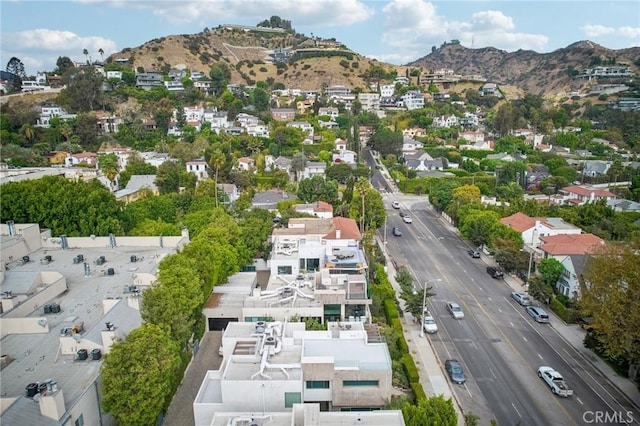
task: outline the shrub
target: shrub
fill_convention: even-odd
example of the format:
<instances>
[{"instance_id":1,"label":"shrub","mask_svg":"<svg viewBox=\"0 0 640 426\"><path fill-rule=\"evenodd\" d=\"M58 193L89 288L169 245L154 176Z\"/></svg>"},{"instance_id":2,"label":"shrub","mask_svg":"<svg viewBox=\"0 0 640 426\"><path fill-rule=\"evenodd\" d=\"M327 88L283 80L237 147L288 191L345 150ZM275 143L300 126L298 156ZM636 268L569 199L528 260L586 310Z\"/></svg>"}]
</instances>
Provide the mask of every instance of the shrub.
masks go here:
<instances>
[{"instance_id":1,"label":"shrub","mask_svg":"<svg viewBox=\"0 0 640 426\"><path fill-rule=\"evenodd\" d=\"M565 322L571 324L577 323L580 317L580 313L575 309L565 307L560 300L556 296L552 296L550 302L550 309L554 312Z\"/></svg>"},{"instance_id":2,"label":"shrub","mask_svg":"<svg viewBox=\"0 0 640 426\"><path fill-rule=\"evenodd\" d=\"M411 355L407 353L403 356L402 361L408 378L410 383L414 383L419 382L419 374L413 359Z\"/></svg>"},{"instance_id":3,"label":"shrub","mask_svg":"<svg viewBox=\"0 0 640 426\"><path fill-rule=\"evenodd\" d=\"M384 301L384 308L385 316L386 316L389 323L391 323L392 319L396 319L400 317L399 316L397 308L394 300L390 299L388 299Z\"/></svg>"},{"instance_id":4,"label":"shrub","mask_svg":"<svg viewBox=\"0 0 640 426\"><path fill-rule=\"evenodd\" d=\"M420 401L420 400L424 400L428 399L424 390L422 386L419 382L411 382L410 385L413 392L415 396L416 402L416 403Z\"/></svg>"},{"instance_id":5,"label":"shrub","mask_svg":"<svg viewBox=\"0 0 640 426\"><path fill-rule=\"evenodd\" d=\"M268 71L266 67L260 67L259 70L260 72L264 72L263 73Z\"/></svg>"}]
</instances>

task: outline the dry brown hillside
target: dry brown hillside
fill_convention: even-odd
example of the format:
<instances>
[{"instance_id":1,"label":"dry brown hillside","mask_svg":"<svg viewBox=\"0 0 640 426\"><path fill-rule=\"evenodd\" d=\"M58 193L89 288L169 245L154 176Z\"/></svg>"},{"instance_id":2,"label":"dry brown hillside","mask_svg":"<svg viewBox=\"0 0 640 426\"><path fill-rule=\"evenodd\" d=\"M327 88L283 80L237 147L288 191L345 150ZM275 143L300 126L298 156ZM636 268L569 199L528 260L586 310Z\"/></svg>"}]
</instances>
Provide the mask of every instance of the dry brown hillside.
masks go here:
<instances>
[{"instance_id":1,"label":"dry brown hillside","mask_svg":"<svg viewBox=\"0 0 640 426\"><path fill-rule=\"evenodd\" d=\"M182 65L189 69L201 71L207 74L212 65L221 62L227 64L231 70L233 83L247 85L254 81L265 81L270 77L290 88L317 89L323 86L338 85L345 85L366 89L367 83L360 75L373 65L380 65L386 70L396 69L399 75L405 75L406 67L385 64L359 55L352 51L352 60L341 57L326 57L302 59L278 69L275 64L270 63L269 50L286 47L294 50L315 48L313 40L301 34L277 33L254 31L247 31L235 28L220 27L191 35L173 35L152 40L136 48L127 48L111 57L107 60L126 59L137 69L141 66L145 71L156 70L165 70Z\"/></svg>"},{"instance_id":2,"label":"dry brown hillside","mask_svg":"<svg viewBox=\"0 0 640 426\"><path fill-rule=\"evenodd\" d=\"M602 63L613 58L617 64L624 63L630 65L635 72L639 74L640 47L617 50L611 50L590 41L581 41L549 53L542 54L529 50L519 50L515 52L507 52L490 47L475 49L470 49L457 44L446 44L430 54L406 65L413 67L422 67L430 69L450 68L463 75L479 74L491 81L518 86L527 91L546 96L553 96L559 93L568 93L581 90L594 83L583 79L570 78L570 70L580 71L594 66L596 57Z\"/></svg>"}]
</instances>

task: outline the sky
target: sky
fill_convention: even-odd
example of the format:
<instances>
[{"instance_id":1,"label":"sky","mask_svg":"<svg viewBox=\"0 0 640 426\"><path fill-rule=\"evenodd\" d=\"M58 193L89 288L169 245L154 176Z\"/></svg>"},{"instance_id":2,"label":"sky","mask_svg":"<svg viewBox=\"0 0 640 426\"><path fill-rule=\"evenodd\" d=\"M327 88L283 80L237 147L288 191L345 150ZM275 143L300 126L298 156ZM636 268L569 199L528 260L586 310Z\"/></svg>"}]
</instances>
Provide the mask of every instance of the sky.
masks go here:
<instances>
[{"instance_id":1,"label":"sky","mask_svg":"<svg viewBox=\"0 0 640 426\"><path fill-rule=\"evenodd\" d=\"M202 0L198 1L112 0L0 0L0 69L4 69L11 58L16 57L22 61L29 77L39 71L52 71L59 56L67 56L75 61L86 61L83 50L87 49L92 60L100 59L99 50L104 50L104 58L127 47L137 47L155 38L178 34L194 34L224 24L254 25L275 15L290 21L296 32L326 38L335 38L357 53L389 63L402 65L428 55L431 49L453 39L470 48L493 47L511 52L519 49L532 50L541 53L550 52L581 40L589 40L611 49L640 46L640 0L599 1L594 0L528 1L451 0L443 1L405 0Z\"/></svg>"}]
</instances>

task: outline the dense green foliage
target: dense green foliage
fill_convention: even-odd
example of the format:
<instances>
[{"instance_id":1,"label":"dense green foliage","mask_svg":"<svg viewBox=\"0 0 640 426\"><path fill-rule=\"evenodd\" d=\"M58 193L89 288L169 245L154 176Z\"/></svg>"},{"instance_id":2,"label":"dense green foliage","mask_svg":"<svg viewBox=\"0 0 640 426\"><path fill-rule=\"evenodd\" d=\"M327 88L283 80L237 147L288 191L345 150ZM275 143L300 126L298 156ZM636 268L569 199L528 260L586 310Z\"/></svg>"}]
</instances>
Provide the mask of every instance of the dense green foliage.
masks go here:
<instances>
[{"instance_id":1,"label":"dense green foliage","mask_svg":"<svg viewBox=\"0 0 640 426\"><path fill-rule=\"evenodd\" d=\"M47 176L41 179L7 183L2 186L2 221L12 220L17 223L38 223L43 228L51 229L52 235L83 236L94 235L105 236L111 233L122 236L123 230L121 221L122 215L122 206L115 199L108 189L95 179L89 182L79 181L72 181L63 177Z\"/></svg>"}]
</instances>

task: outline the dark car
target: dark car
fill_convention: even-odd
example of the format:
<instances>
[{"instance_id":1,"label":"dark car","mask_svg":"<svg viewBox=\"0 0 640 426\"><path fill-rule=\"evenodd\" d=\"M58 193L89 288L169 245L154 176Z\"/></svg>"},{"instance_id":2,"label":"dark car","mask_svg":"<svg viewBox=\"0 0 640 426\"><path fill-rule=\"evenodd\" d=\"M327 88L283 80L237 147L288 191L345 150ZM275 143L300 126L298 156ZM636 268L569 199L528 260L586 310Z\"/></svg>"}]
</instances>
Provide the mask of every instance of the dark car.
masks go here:
<instances>
[{"instance_id":1,"label":"dark car","mask_svg":"<svg viewBox=\"0 0 640 426\"><path fill-rule=\"evenodd\" d=\"M479 251L474 249L470 249L469 248L468 253L472 258L480 258L481 256Z\"/></svg>"},{"instance_id":2,"label":"dark car","mask_svg":"<svg viewBox=\"0 0 640 426\"><path fill-rule=\"evenodd\" d=\"M486 270L488 274L494 278L499 279L505 278L504 277L504 273L500 267L488 266Z\"/></svg>"},{"instance_id":3,"label":"dark car","mask_svg":"<svg viewBox=\"0 0 640 426\"><path fill-rule=\"evenodd\" d=\"M402 232L401 232L400 228L396 227L393 227L392 234L393 232L393 235L398 237L402 236Z\"/></svg>"},{"instance_id":4,"label":"dark car","mask_svg":"<svg viewBox=\"0 0 640 426\"><path fill-rule=\"evenodd\" d=\"M464 384L466 380L462 367L458 361L454 359L449 359L445 361L445 368L452 382L456 384Z\"/></svg>"},{"instance_id":5,"label":"dark car","mask_svg":"<svg viewBox=\"0 0 640 426\"><path fill-rule=\"evenodd\" d=\"M399 214L399 216L404 218L404 217L408 216L408 213L404 211L400 211Z\"/></svg>"}]
</instances>

